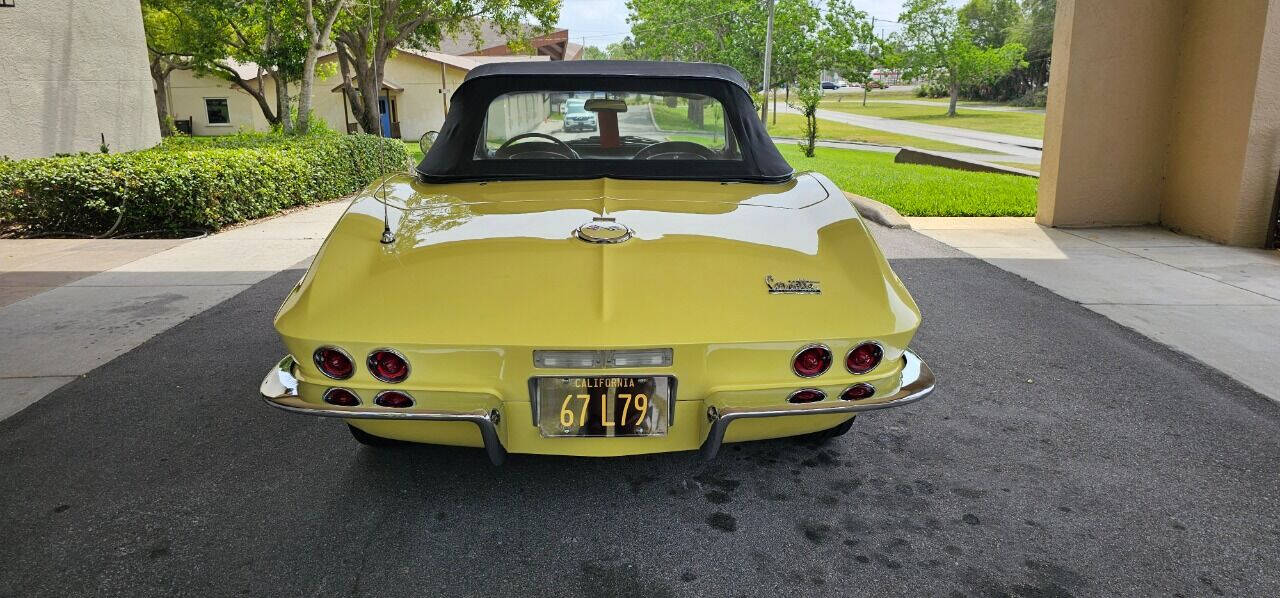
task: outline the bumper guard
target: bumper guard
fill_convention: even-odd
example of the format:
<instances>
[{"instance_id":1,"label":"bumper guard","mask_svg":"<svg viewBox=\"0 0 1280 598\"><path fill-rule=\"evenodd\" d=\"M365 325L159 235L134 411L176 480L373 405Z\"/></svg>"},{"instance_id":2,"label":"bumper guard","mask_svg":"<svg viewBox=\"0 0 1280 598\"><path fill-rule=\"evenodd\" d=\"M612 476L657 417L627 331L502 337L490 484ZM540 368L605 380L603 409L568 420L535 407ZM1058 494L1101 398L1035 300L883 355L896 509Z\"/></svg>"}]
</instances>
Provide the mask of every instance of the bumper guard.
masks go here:
<instances>
[{"instance_id":1,"label":"bumper guard","mask_svg":"<svg viewBox=\"0 0 1280 598\"><path fill-rule=\"evenodd\" d=\"M742 419L803 415L812 415L862 412L901 406L924 398L934 390L935 378L930 368L910 350L904 352L901 388L886 400L870 403L851 403L837 399L835 403L825 401L814 403L779 406L749 407L717 409L714 405L708 408L707 416L710 424L708 435L700 450L701 456L706 460L712 460L719 451L728 425L734 420Z\"/></svg>"},{"instance_id":2,"label":"bumper guard","mask_svg":"<svg viewBox=\"0 0 1280 598\"><path fill-rule=\"evenodd\" d=\"M296 362L292 356L285 356L265 377L260 387L261 395L267 404L287 412L313 416L349 419L370 419L471 422L479 427L485 450L493 465L500 465L505 461L506 451L498 438L497 425L500 420L500 413L495 409L487 412L483 410L465 411L410 409L405 410L373 409L361 407L343 407L325 404L319 405L303 401L298 395L298 382L293 373Z\"/></svg>"}]
</instances>

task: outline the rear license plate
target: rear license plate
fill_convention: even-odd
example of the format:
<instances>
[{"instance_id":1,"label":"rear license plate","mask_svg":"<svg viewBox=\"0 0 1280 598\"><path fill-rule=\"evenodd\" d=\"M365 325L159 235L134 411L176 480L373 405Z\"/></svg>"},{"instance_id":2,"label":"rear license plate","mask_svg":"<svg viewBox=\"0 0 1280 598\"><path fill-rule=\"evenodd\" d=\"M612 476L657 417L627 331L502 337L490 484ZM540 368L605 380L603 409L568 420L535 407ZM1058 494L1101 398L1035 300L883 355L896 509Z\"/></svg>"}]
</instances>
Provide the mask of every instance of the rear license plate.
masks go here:
<instances>
[{"instance_id":1,"label":"rear license plate","mask_svg":"<svg viewBox=\"0 0 1280 598\"><path fill-rule=\"evenodd\" d=\"M672 399L672 378L665 376L602 376L598 377L538 377L534 386L538 426L543 437L625 437L666 436Z\"/></svg>"}]
</instances>

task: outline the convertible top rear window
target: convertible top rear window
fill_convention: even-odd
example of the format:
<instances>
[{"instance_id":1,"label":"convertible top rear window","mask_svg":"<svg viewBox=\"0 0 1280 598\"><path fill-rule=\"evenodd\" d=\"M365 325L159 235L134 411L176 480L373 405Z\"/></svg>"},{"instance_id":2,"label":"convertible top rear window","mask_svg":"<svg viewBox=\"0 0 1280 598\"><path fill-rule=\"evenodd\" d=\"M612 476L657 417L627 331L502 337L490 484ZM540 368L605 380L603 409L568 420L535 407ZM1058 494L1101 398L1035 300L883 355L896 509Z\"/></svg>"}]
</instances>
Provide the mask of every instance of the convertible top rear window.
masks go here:
<instances>
[{"instance_id":1,"label":"convertible top rear window","mask_svg":"<svg viewBox=\"0 0 1280 598\"><path fill-rule=\"evenodd\" d=\"M639 93L584 90L560 90L505 93L490 102L483 132L475 154L477 160L741 160L741 155L731 129L724 117L724 107L718 100L699 94L660 92Z\"/></svg>"},{"instance_id":2,"label":"convertible top rear window","mask_svg":"<svg viewBox=\"0 0 1280 598\"><path fill-rule=\"evenodd\" d=\"M454 95L444 126L417 171L426 182L526 179L596 178L600 177L771 182L788 179L793 173L761 126L739 74L724 66L679 63L596 62L579 65L539 63L487 65L475 68Z\"/></svg>"}]
</instances>

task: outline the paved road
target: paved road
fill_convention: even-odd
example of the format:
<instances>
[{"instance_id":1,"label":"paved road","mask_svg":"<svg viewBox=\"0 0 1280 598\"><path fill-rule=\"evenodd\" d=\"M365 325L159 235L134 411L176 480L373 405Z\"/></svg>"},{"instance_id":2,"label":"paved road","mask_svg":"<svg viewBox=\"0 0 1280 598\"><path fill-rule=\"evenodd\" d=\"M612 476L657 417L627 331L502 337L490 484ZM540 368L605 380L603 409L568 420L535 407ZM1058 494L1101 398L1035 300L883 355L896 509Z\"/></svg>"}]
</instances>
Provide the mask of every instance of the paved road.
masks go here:
<instances>
[{"instance_id":1,"label":"paved road","mask_svg":"<svg viewBox=\"0 0 1280 598\"><path fill-rule=\"evenodd\" d=\"M665 136L655 125L650 107L642 104L631 105L628 111L619 114L619 135L624 136L633 135L665 140ZM536 126L534 131L551 135L556 138L564 141L587 138L600 135L599 131L578 131L570 132L564 131L562 121L549 119Z\"/></svg>"},{"instance_id":2,"label":"paved road","mask_svg":"<svg viewBox=\"0 0 1280 598\"><path fill-rule=\"evenodd\" d=\"M882 231L883 245L927 316L914 348L935 368L942 386L926 403L861 417L851 434L824 448L783 440L732 446L708 466L685 454L602 460L513 456L505 468L491 469L479 451L426 446L382 452L356 447L340 424L272 412L253 396L261 373L283 351L268 322L299 271L285 271L150 340L0 424L0 596L296 595L633 596L905 596L1280 595L1280 414L1276 406L1201 364L1157 345L1087 310L981 261L965 258L915 233Z\"/></svg>"}]
</instances>

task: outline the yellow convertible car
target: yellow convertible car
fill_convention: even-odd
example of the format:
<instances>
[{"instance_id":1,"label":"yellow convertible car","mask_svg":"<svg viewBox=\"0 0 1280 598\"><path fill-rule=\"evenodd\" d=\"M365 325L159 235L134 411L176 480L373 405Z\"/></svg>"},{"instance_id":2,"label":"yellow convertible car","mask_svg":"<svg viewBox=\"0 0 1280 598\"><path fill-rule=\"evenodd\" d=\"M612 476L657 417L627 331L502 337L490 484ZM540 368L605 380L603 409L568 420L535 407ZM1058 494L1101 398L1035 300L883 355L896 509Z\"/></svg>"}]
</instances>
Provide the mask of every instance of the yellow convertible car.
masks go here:
<instances>
[{"instance_id":1,"label":"yellow convertible car","mask_svg":"<svg viewBox=\"0 0 1280 598\"><path fill-rule=\"evenodd\" d=\"M355 198L274 320L289 354L268 371L260 390L268 404L293 413L344 419L358 442L378 446L404 441L482 447L496 464L509 453L610 456L699 449L711 459L724 443L803 435L818 440L846 433L858 412L908 404L933 391L934 375L907 347L922 320L917 306L886 261L853 206L831 181L818 173L796 174L777 151L754 111L744 78L734 69L712 64L571 61L498 63L476 67L456 90L445 123L415 174L388 177ZM570 98L595 115L597 131L565 132L561 120Z\"/></svg>"}]
</instances>

